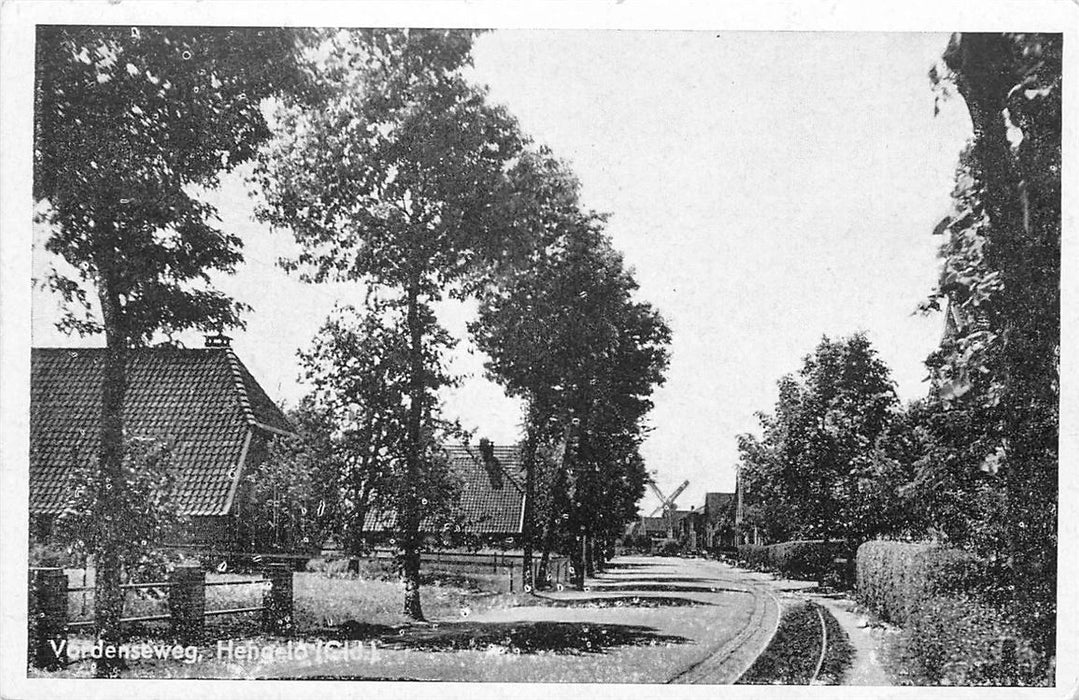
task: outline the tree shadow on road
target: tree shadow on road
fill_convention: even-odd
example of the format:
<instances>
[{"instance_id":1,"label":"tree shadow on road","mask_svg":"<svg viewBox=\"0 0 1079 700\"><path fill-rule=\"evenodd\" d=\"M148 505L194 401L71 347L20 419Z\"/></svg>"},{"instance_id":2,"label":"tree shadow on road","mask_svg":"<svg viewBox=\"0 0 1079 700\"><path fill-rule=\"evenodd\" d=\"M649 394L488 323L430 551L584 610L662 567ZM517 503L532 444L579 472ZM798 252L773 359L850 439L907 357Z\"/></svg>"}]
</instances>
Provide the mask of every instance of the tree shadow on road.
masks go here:
<instances>
[{"instance_id":1,"label":"tree shadow on road","mask_svg":"<svg viewBox=\"0 0 1079 700\"><path fill-rule=\"evenodd\" d=\"M667 565L660 563L619 562L617 563L608 563L604 565L604 570L634 569L651 568L659 568Z\"/></svg>"},{"instance_id":2,"label":"tree shadow on road","mask_svg":"<svg viewBox=\"0 0 1079 700\"><path fill-rule=\"evenodd\" d=\"M380 643L390 648L429 651L488 650L492 648L501 648L510 653L528 653L549 652L566 654L603 653L611 648L625 646L650 646L692 643L690 639L676 635L663 634L654 628L636 625L602 624L583 622L520 621L516 622L453 622L441 623L428 627L409 627L379 638Z\"/></svg>"},{"instance_id":3,"label":"tree shadow on road","mask_svg":"<svg viewBox=\"0 0 1079 700\"><path fill-rule=\"evenodd\" d=\"M590 587L590 591L599 592L628 592L632 591L649 592L715 593L723 592L750 593L745 590L704 583L697 585L682 585L651 582L652 583L607 583Z\"/></svg>"},{"instance_id":4,"label":"tree shadow on road","mask_svg":"<svg viewBox=\"0 0 1079 700\"><path fill-rule=\"evenodd\" d=\"M693 606L714 606L714 603L681 597L669 596L644 596L614 595L612 596L602 596L571 598L544 598L544 605L550 607L585 608L615 608L619 607L634 608L680 607Z\"/></svg>"},{"instance_id":5,"label":"tree shadow on road","mask_svg":"<svg viewBox=\"0 0 1079 700\"><path fill-rule=\"evenodd\" d=\"M716 585L718 580L714 578L687 577L657 575L655 576L638 576L630 577L614 576L595 579L594 585L598 586L602 586L614 584L656 584L658 583L667 584L695 583L709 586Z\"/></svg>"}]
</instances>

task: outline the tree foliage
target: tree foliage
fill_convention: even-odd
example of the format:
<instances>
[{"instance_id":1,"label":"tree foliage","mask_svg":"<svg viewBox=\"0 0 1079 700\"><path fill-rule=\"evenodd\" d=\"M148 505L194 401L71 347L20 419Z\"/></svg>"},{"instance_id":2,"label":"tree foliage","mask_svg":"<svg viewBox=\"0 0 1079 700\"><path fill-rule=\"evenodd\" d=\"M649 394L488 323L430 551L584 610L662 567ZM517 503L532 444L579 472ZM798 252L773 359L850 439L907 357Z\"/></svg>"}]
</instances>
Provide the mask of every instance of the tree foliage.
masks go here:
<instances>
[{"instance_id":1,"label":"tree foliage","mask_svg":"<svg viewBox=\"0 0 1079 700\"><path fill-rule=\"evenodd\" d=\"M368 295L363 312L351 306L338 307L323 325L309 349L300 355L305 377L313 388L303 404L309 415L316 418L317 429L307 443L314 445L324 466L325 479L333 492L328 508L333 515L334 529L345 536L346 548L357 554L365 548L365 522L375 522L399 512L404 497L418 495L428 525L448 522L455 506L459 485L447 469L439 447L459 435L459 428L430 411L422 429L433 450L413 486L406 483L408 405L401 398L408 396L410 377L410 350L405 320L396 305L382 306L374 295ZM444 372L442 357L455 343L443 330L425 337L424 364L436 377L437 386L448 386L453 380Z\"/></svg>"},{"instance_id":2,"label":"tree foliage","mask_svg":"<svg viewBox=\"0 0 1079 700\"><path fill-rule=\"evenodd\" d=\"M566 544L583 533L594 540L612 541L634 516L647 476L638 450L645 431L644 418L651 407L650 394L663 380L671 331L650 305L632 299L638 286L603 231L604 218L580 207L576 179L545 148L526 153L511 172L512 223L529 243L523 255L491 277L482 292L479 316L470 328L478 347L490 357L487 367L490 376L526 402L525 427L526 467L537 448L552 450L560 445L561 459L550 485L553 500L544 520L530 518L543 535L546 549L560 539L575 557L580 548Z\"/></svg>"},{"instance_id":3,"label":"tree foliage","mask_svg":"<svg viewBox=\"0 0 1079 700\"><path fill-rule=\"evenodd\" d=\"M44 247L64 259L75 271L74 278L54 269L47 280L65 302L66 314L59 327L67 332L104 333L106 342L97 500L104 512L117 511L129 488L124 478L124 412L126 349L149 341L159 332L167 334L191 328L210 330L240 324L240 306L209 285L209 271L231 272L241 260L239 239L210 224L217 213L198 196L198 189L216 186L219 174L248 159L270 134L261 110L263 99L287 91L303 94L306 76L295 61L297 33L291 30L39 26L36 47L33 193L50 233ZM100 638L118 644L123 601L119 582L125 542L106 535L98 540L95 621ZM96 665L98 675L114 675L119 662L104 659Z\"/></svg>"},{"instance_id":4,"label":"tree foliage","mask_svg":"<svg viewBox=\"0 0 1079 700\"><path fill-rule=\"evenodd\" d=\"M130 438L126 442L121 471L124 490L107 503L98 497L105 478L100 461L84 458L68 473L65 480L62 511L56 519L53 537L79 560L101 551L105 546L115 546L124 577L133 581L141 577L159 581L167 555L166 546L180 540L189 521L182 513L174 487L179 476L171 461L172 444L149 438Z\"/></svg>"},{"instance_id":5,"label":"tree foliage","mask_svg":"<svg viewBox=\"0 0 1079 700\"><path fill-rule=\"evenodd\" d=\"M880 463L873 460L873 448L892 424L898 402L888 368L879 360L864 334L838 340L823 338L813 354L807 356L797 376L788 375L779 381L779 395L774 414L759 414L763 436L744 435L740 439L741 472L749 522L765 529L770 540L835 538L862 541L878 533L881 525L875 506L880 497Z\"/></svg>"},{"instance_id":6,"label":"tree foliage","mask_svg":"<svg viewBox=\"0 0 1079 700\"><path fill-rule=\"evenodd\" d=\"M509 166L524 144L515 121L501 108L488 104L484 91L470 84L462 74L469 62L473 32L444 30L376 30L343 31L328 38L312 56L329 83L328 97L313 109L284 105L275 118L281 135L263 154L257 179L267 198L258 215L275 227L290 228L302 249L296 259L285 263L311 281L358 280L379 288L381 312L396 313L404 324L395 326L406 349L406 387L392 398L408 405L403 435L397 436L406 452L400 475L396 518L407 615L422 619L419 595L419 557L424 479L438 472L438 446L428 426L436 419L436 391L446 383L436 364L443 334L432 307L448 290L463 294L474 271L500 259L512 244L511 231L502 225L500 202Z\"/></svg>"},{"instance_id":7,"label":"tree foliage","mask_svg":"<svg viewBox=\"0 0 1079 700\"><path fill-rule=\"evenodd\" d=\"M39 28L36 46L36 88L33 192L36 200L48 202L41 214L51 233L44 247L63 258L79 275L73 279L54 269L47 280L68 304L62 328L82 334L117 332L129 342L145 343L158 332L172 334L192 327L209 331L240 324L240 306L208 285L210 271L232 272L242 259L240 238L215 227L216 210L200 198L200 188L216 187L221 174L250 159L270 134L261 110L263 100L284 90L302 93L307 82L294 61L296 37L294 31L197 28L47 26ZM96 294L103 317L91 312L91 297Z\"/></svg>"},{"instance_id":8,"label":"tree foliage","mask_svg":"<svg viewBox=\"0 0 1079 700\"><path fill-rule=\"evenodd\" d=\"M289 421L296 429L295 436L278 436L268 442L256 467L244 473L237 506L237 541L253 552L297 552L319 547L333 530L336 498L336 465L332 442L330 415L314 406L306 398L299 406L289 412Z\"/></svg>"},{"instance_id":9,"label":"tree foliage","mask_svg":"<svg viewBox=\"0 0 1079 700\"><path fill-rule=\"evenodd\" d=\"M969 112L975 134L960 162L954 194L955 211L937 227L946 236L940 252L944 263L940 283L928 305L948 304L951 325L940 350L929 360L937 381L938 423L944 427L942 444L955 446L956 430L966 433L962 449L922 461L920 479L927 482L944 477L964 485L961 497L985 503L985 510L963 542L1000 564L1002 577L1030 619L1052 619L1055 609L1058 447L1059 427L1062 35L1032 34L965 34L955 34L931 78L941 89L961 94ZM1041 635L1047 649L1052 647L1052 631ZM947 513L934 514L943 521Z\"/></svg>"}]
</instances>

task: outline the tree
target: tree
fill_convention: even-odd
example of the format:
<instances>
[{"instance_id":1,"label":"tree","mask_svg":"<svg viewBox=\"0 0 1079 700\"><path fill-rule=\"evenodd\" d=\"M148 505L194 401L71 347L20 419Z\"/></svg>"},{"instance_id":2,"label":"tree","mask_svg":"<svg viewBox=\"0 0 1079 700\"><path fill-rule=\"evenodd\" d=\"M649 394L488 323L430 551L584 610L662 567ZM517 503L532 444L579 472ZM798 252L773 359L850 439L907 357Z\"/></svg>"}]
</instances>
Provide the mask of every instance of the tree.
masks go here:
<instances>
[{"instance_id":1,"label":"tree","mask_svg":"<svg viewBox=\"0 0 1079 700\"><path fill-rule=\"evenodd\" d=\"M522 259L504 267L482 292L479 316L470 328L478 347L489 355L488 372L512 394L525 399L526 505L535 493L533 470L535 450L545 448L550 452L560 445L561 458L549 486L552 502L540 523L530 509L525 537L526 576L530 576L534 529L540 525L544 535L540 583L550 549L558 539L585 537L585 550L590 537L612 538L634 514L636 502L643 494L646 475L637 450L643 431L642 419L651 406L648 397L666 366L670 330L649 305L631 300L636 284L602 230L603 217L580 211L575 178L547 150L525 154L511 174L515 189L515 222L522 230ZM594 557L580 555L581 547L567 543L580 583Z\"/></svg>"},{"instance_id":2,"label":"tree","mask_svg":"<svg viewBox=\"0 0 1079 700\"><path fill-rule=\"evenodd\" d=\"M57 518L54 535L78 558L100 551L107 543L117 547L117 555L125 566L123 573L130 582L143 575L152 580L159 580L167 555L157 545L174 541L183 531L187 523L175 498L174 486L178 476L171 460L173 445L158 439L133 437L126 440L121 470L126 489L108 502L100 498L102 471L86 453L79 454L79 463L67 476L64 488L63 509Z\"/></svg>"},{"instance_id":3,"label":"tree","mask_svg":"<svg viewBox=\"0 0 1079 700\"><path fill-rule=\"evenodd\" d=\"M1043 621L1055 619L1059 413L1062 34L955 34L931 77L938 89L960 93L970 113L974 136L960 163L953 197L956 211L936 228L947 236L941 250L944 265L940 282L928 305L935 308L947 300L953 330L932 360L942 411L958 411L969 423L971 441L980 450L965 466L989 475L982 487L998 491L1002 508L977 549L1000 562L1000 573L1036 628L1045 649L1053 650L1053 629Z\"/></svg>"},{"instance_id":4,"label":"tree","mask_svg":"<svg viewBox=\"0 0 1079 700\"><path fill-rule=\"evenodd\" d=\"M400 479L402 490L396 515L406 615L422 620L419 590L423 477L434 472L438 448L429 429L435 407L435 391L445 382L433 369L441 349L428 341L442 333L432 308L449 290L461 295L468 277L477 267L502 258L509 245L507 230L500 226L500 197L509 165L523 147L515 121L502 109L487 104L484 92L468 83L461 73L470 60L471 31L363 30L338 34L325 47L325 74L333 80L334 94L315 109L285 109L277 114L282 136L263 156L258 180L267 196L259 217L276 227L290 228L303 250L289 268L302 268L306 280L361 280L382 290L384 307L398 309L404 320L403 337L407 339L408 385L401 399L407 401L408 413L402 443L408 452Z\"/></svg>"},{"instance_id":5,"label":"tree","mask_svg":"<svg viewBox=\"0 0 1079 700\"><path fill-rule=\"evenodd\" d=\"M320 477L326 466L317 459L317 453L306 444L301 437L281 437L268 442L265 458L253 469L244 474L242 497L239 507L238 540L245 542L253 552L294 552L306 550L321 543L327 533L324 527L325 498Z\"/></svg>"},{"instance_id":6,"label":"tree","mask_svg":"<svg viewBox=\"0 0 1079 700\"><path fill-rule=\"evenodd\" d=\"M760 415L763 437L743 436L740 440L740 451L752 518L776 514L780 519L773 523L762 523L775 538L836 538L859 542L878 534L879 522L873 508L875 467L872 450L893 420L897 400L887 367L881 362L863 334L835 341L823 338L813 354L807 356L797 376L783 377L774 415Z\"/></svg>"},{"instance_id":7,"label":"tree","mask_svg":"<svg viewBox=\"0 0 1079 700\"><path fill-rule=\"evenodd\" d=\"M150 341L158 333L169 334L187 329L215 330L240 324L240 306L209 286L208 271L231 272L242 259L239 239L212 226L215 210L196 196L197 189L216 186L220 174L251 158L269 132L261 111L262 99L286 90L301 92L305 79L296 62L296 33L290 30L81 27L42 26L37 33L33 197L48 204L42 218L51 227L45 249L60 256L76 270L76 279L54 270L47 281L66 303L67 313L59 327L79 334L104 333L107 348L103 386L98 488L102 517L111 523L119 509L110 506L124 495L123 411L128 348ZM114 644L120 640L122 542L110 536L99 539L96 551L95 627L101 640ZM97 665L100 676L117 672L117 663L105 659ZM92 312L90 299L97 299L97 313Z\"/></svg>"},{"instance_id":8,"label":"tree","mask_svg":"<svg viewBox=\"0 0 1079 700\"><path fill-rule=\"evenodd\" d=\"M408 395L410 376L408 335L398 305L382 306L374 295L368 295L363 313L351 306L339 307L326 321L308 350L300 355L306 378L313 386L303 405L318 424L307 444L316 446L326 480L335 493L329 507L338 530L345 535L346 550L357 555L365 549L364 526L369 516L376 517L395 511L403 496L411 492L400 479L408 456L407 434L408 408L401 399ZM444 460L434 454L427 473L420 476L418 493L426 520L431 523L448 520L459 485L444 471ZM439 386L451 383L439 365L439 358L453 343L446 333L430 333L426 338L425 354ZM424 430L438 445L457 432L457 426L439 420L434 413L427 415Z\"/></svg>"}]
</instances>

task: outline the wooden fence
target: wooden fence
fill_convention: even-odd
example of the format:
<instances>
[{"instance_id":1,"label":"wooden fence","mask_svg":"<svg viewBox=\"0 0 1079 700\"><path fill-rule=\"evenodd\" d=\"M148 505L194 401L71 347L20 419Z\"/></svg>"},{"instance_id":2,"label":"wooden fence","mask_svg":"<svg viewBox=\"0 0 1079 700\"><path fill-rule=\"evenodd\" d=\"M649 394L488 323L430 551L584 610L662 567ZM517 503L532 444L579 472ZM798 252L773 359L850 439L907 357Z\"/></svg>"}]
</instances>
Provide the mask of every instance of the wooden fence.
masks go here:
<instances>
[{"instance_id":1,"label":"wooden fence","mask_svg":"<svg viewBox=\"0 0 1079 700\"><path fill-rule=\"evenodd\" d=\"M518 553L496 552L463 552L447 550L433 550L421 554L421 565L431 569L452 571L456 569L479 573L506 574L509 581L509 589L512 593L523 568L523 555ZM548 567L548 582L552 586L564 585L570 579L569 560L561 556L551 556ZM396 553L392 548L375 548L367 557L348 557L360 561L388 561L393 559ZM533 581L538 575L540 559L537 555L532 558Z\"/></svg>"},{"instance_id":2,"label":"wooden fence","mask_svg":"<svg viewBox=\"0 0 1079 700\"><path fill-rule=\"evenodd\" d=\"M265 632L281 634L291 630L293 615L293 589L292 572L286 564L272 563L264 566L262 578L206 582L206 571L199 565L180 565L175 568L167 581L127 584L120 586L124 593L135 590L162 590L167 601L167 613L121 617L121 624L161 621L169 621L172 632L178 641L185 644L196 642L202 638L207 617L261 612ZM29 640L28 651L31 663L41 668L56 668L64 663L57 651L72 629L93 628L94 620L69 620L69 594L94 590L92 586L69 586L67 575L61 568L31 568L29 580ZM238 585L260 585L264 587L261 605L211 610L206 609L206 587Z\"/></svg>"},{"instance_id":3,"label":"wooden fence","mask_svg":"<svg viewBox=\"0 0 1079 700\"><path fill-rule=\"evenodd\" d=\"M523 554L510 552L476 552L445 550L432 550L421 553L421 567L444 571L465 571L476 573L506 574L509 582L509 589L512 593L518 584L523 565ZM297 570L302 569L306 562L317 557L310 554L278 553L259 553L223 551L213 554L224 561L263 564L267 562L283 562ZM550 556L548 571L548 583L553 587L566 584L571 578L568 558L560 555ZM394 559L397 550L385 547L376 547L364 556L351 556L335 551L334 558L347 559L353 562L388 562ZM540 556L534 556L532 561L533 579L538 575Z\"/></svg>"}]
</instances>

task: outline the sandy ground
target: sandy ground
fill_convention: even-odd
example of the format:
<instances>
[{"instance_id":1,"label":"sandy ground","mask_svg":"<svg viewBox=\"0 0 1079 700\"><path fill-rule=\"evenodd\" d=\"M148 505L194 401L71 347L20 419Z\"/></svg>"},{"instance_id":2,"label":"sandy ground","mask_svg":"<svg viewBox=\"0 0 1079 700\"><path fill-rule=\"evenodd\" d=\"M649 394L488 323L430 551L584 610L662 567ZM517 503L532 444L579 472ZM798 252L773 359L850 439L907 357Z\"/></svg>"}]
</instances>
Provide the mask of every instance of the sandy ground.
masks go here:
<instances>
[{"instance_id":1,"label":"sandy ground","mask_svg":"<svg viewBox=\"0 0 1079 700\"><path fill-rule=\"evenodd\" d=\"M884 632L881 628L870 626L867 616L856 612L854 602L845 597L817 595L813 595L812 600L826 607L830 611L847 634L854 651L854 656L851 667L844 676L842 685L863 686L881 686L894 685L885 672L880 658L881 638Z\"/></svg>"}]
</instances>

